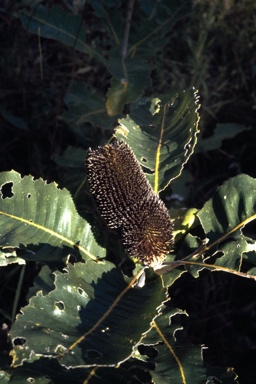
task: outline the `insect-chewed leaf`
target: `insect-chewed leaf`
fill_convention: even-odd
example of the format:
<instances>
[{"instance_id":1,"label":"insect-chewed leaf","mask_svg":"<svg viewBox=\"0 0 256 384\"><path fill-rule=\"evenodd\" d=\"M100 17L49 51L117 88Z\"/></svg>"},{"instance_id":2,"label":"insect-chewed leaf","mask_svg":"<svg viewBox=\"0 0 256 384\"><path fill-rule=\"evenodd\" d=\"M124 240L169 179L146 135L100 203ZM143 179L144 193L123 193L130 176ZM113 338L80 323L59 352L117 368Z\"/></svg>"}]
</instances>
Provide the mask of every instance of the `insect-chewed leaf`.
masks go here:
<instances>
[{"instance_id":1,"label":"insect-chewed leaf","mask_svg":"<svg viewBox=\"0 0 256 384\"><path fill-rule=\"evenodd\" d=\"M173 225L166 207L159 197L154 193L130 147L125 143L116 141L113 143L93 150L89 148L86 166L90 191L96 201L98 208L108 227L121 230L122 241L125 248L131 256L136 257L145 265L155 266L161 263L169 252L173 241Z\"/></svg>"}]
</instances>

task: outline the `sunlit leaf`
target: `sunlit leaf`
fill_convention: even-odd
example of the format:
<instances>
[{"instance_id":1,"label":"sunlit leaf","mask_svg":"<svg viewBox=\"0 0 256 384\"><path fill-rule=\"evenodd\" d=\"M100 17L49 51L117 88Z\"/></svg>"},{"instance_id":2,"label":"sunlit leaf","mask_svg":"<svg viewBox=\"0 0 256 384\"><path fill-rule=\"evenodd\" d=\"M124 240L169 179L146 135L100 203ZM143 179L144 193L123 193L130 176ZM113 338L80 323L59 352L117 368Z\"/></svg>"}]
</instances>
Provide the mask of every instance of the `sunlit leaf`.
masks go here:
<instances>
[{"instance_id":1,"label":"sunlit leaf","mask_svg":"<svg viewBox=\"0 0 256 384\"><path fill-rule=\"evenodd\" d=\"M237 270L241 270L244 258L247 252L255 251L255 240L249 237L245 237L242 232L243 227L251 221L256 219L256 180L247 175L241 174L225 182L216 192L211 199L206 202L204 206L197 214L205 233L205 237L209 239L209 246L216 242L215 247L210 248L208 252L212 253L218 251L217 258L214 264Z\"/></svg>"},{"instance_id":2,"label":"sunlit leaf","mask_svg":"<svg viewBox=\"0 0 256 384\"><path fill-rule=\"evenodd\" d=\"M118 79L113 78L111 81L111 86L108 91L107 98L106 108L109 116L114 116L119 114L122 113L123 107L125 106L123 105L127 103L127 97L128 83L126 80Z\"/></svg>"},{"instance_id":3,"label":"sunlit leaf","mask_svg":"<svg viewBox=\"0 0 256 384\"><path fill-rule=\"evenodd\" d=\"M198 126L198 97L194 89L190 89L163 100L157 99L140 101L135 104L130 114L125 118L119 120L120 126L116 128L115 134L118 139L122 139L128 143L133 150L138 160L145 169L147 177L156 193L164 189L172 180L180 175L185 164L193 152L197 140Z\"/></svg>"},{"instance_id":4,"label":"sunlit leaf","mask_svg":"<svg viewBox=\"0 0 256 384\"><path fill-rule=\"evenodd\" d=\"M150 329L150 322L158 313L157 309L166 298L165 291L162 287L161 278L154 275L148 278L145 285L141 288L137 287L129 287L121 272L110 263L100 264L92 262L84 264L79 263L67 266L67 273L56 272L55 289L51 291L44 297L40 291L36 296L31 298L28 306L22 309L22 314L18 315L17 319L11 331L14 347L12 354L14 358L14 366L20 365L27 360L32 361L43 357L56 358L63 366L70 367L92 366L96 364L100 366L113 366L129 358L135 345L139 342L143 333ZM23 345L17 345L24 341Z\"/></svg>"},{"instance_id":5,"label":"sunlit leaf","mask_svg":"<svg viewBox=\"0 0 256 384\"><path fill-rule=\"evenodd\" d=\"M175 220L175 227L174 231L175 241L179 240L185 234L195 226L198 220L196 216L196 214L198 210L195 208L191 208L175 209L171 208L169 213L171 217Z\"/></svg>"},{"instance_id":6,"label":"sunlit leaf","mask_svg":"<svg viewBox=\"0 0 256 384\"><path fill-rule=\"evenodd\" d=\"M217 189L212 198L207 201L197 215L199 218L205 232L205 235L209 238L210 242L217 240L220 236L225 234L232 230L256 213L256 180L248 175L242 174L228 180L221 186Z\"/></svg>"},{"instance_id":7,"label":"sunlit leaf","mask_svg":"<svg viewBox=\"0 0 256 384\"><path fill-rule=\"evenodd\" d=\"M47 261L59 260L63 255L61 250L64 246L71 251L75 252L79 251L80 255L85 259L96 259L97 257L105 255L105 250L98 245L94 238L90 225L77 214L75 206L70 194L66 189L60 190L55 183L48 184L41 179L34 180L32 176L26 176L22 178L18 173L12 171L0 173L0 190L1 194L0 205L0 246L7 247L18 247L21 245L26 246L30 244L37 245L43 245L56 247L61 251L55 253L54 257L51 258Z\"/></svg>"},{"instance_id":8,"label":"sunlit leaf","mask_svg":"<svg viewBox=\"0 0 256 384\"><path fill-rule=\"evenodd\" d=\"M7 265L16 263L21 265L26 263L25 262L25 261L17 256L16 250L5 248L7 249L2 249L0 252L0 266L5 266Z\"/></svg>"}]
</instances>

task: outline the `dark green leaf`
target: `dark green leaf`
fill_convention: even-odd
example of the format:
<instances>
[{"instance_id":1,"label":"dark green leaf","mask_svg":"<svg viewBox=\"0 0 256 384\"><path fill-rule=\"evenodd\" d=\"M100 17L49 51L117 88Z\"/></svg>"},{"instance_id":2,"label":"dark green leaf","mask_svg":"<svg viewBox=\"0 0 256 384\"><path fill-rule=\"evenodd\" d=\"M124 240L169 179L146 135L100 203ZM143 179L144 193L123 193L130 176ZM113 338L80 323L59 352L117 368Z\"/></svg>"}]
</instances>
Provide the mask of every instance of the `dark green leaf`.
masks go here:
<instances>
[{"instance_id":1,"label":"dark green leaf","mask_svg":"<svg viewBox=\"0 0 256 384\"><path fill-rule=\"evenodd\" d=\"M10 382L10 374L7 372L3 370L0 370L0 380L1 384L6 384Z\"/></svg>"},{"instance_id":2,"label":"dark green leaf","mask_svg":"<svg viewBox=\"0 0 256 384\"><path fill-rule=\"evenodd\" d=\"M26 296L27 301L33 296L35 296L38 291L42 291L42 293L45 297L49 292L55 288L54 283L54 277L51 269L46 265L44 265L41 269L39 273L34 280L33 287L30 288L27 297Z\"/></svg>"},{"instance_id":3,"label":"dark green leaf","mask_svg":"<svg viewBox=\"0 0 256 384\"><path fill-rule=\"evenodd\" d=\"M54 161L59 165L63 167L68 168L84 170L84 166L85 154L86 154L85 150L81 148L77 148L69 146L67 148L62 155L57 155L57 154L53 156Z\"/></svg>"},{"instance_id":4,"label":"dark green leaf","mask_svg":"<svg viewBox=\"0 0 256 384\"><path fill-rule=\"evenodd\" d=\"M115 383L122 384L127 384L128 381L137 380L139 371L140 375L146 374L143 372L148 366L148 364L136 359L129 359L129 361L122 364L117 368L113 368L109 367L93 369L94 368L87 368L67 369L59 364L56 359L41 358L31 363L24 363L23 366L8 370L8 372L2 371L3 378L0 375L1 383L20 384L28 383L39 384L84 384L88 379L90 384L111 384ZM149 380L140 382L146 384ZM2 381L4 376L6 381ZM147 374L147 380L150 374Z\"/></svg>"},{"instance_id":5,"label":"dark green leaf","mask_svg":"<svg viewBox=\"0 0 256 384\"><path fill-rule=\"evenodd\" d=\"M113 116L121 113L125 104L127 104L136 100L142 95L146 87L149 87L151 84L150 75L152 68L148 63L143 60L133 59L128 58L124 60L113 58L108 61L107 67L113 76L111 87L108 92L108 99L106 104L109 116Z\"/></svg>"},{"instance_id":6,"label":"dark green leaf","mask_svg":"<svg viewBox=\"0 0 256 384\"><path fill-rule=\"evenodd\" d=\"M66 112L62 115L62 119L70 125L74 125L76 129L83 130L84 123L90 123L94 126L99 127L102 129L108 129L112 128L114 123L117 120L106 114L105 99L98 94L92 92L84 82L78 82L80 83L74 81L70 87L64 99L65 103L68 108L68 112Z\"/></svg>"},{"instance_id":7,"label":"dark green leaf","mask_svg":"<svg viewBox=\"0 0 256 384\"><path fill-rule=\"evenodd\" d=\"M96 51L92 49L90 45L86 44L86 29L81 16L75 15L68 13L58 6L53 6L50 10L41 5L39 5L33 8L32 12L23 11L21 14L22 23L25 29L40 36L57 40L80 51L96 57L100 61L104 63L105 59Z\"/></svg>"},{"instance_id":8,"label":"dark green leaf","mask_svg":"<svg viewBox=\"0 0 256 384\"><path fill-rule=\"evenodd\" d=\"M163 341L162 344L155 346L158 352L157 357L153 360L156 364L155 370L150 370L154 381L159 384L173 383L178 384L190 383L197 384L212 382L214 376L216 380L221 380L222 383L234 383L235 374L232 372L228 372L228 368L222 368L210 367L202 360L202 347L189 345L184 339L182 339L180 331L182 327L172 325L171 320L174 315L179 314L186 313L176 309L171 311L165 308L162 315L158 317L155 321L157 329L153 328L147 335L145 339L143 340L144 344L156 344L156 341Z\"/></svg>"},{"instance_id":9,"label":"dark green leaf","mask_svg":"<svg viewBox=\"0 0 256 384\"><path fill-rule=\"evenodd\" d=\"M196 153L204 151L215 150L213 149L218 149L221 147L223 140L229 139L234 137L240 133L250 129L250 127L247 127L243 125L231 123L227 124L218 124L212 136L208 138L199 140L195 151Z\"/></svg>"}]
</instances>

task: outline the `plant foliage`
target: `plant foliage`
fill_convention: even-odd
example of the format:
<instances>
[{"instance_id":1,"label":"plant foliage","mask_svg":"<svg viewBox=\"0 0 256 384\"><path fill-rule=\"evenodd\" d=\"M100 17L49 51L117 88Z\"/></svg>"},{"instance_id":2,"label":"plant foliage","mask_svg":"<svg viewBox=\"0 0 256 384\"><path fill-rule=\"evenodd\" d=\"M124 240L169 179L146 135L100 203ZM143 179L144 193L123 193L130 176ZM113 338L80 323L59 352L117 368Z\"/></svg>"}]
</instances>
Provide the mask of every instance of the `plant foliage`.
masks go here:
<instances>
[{"instance_id":1,"label":"plant foliage","mask_svg":"<svg viewBox=\"0 0 256 384\"><path fill-rule=\"evenodd\" d=\"M31 293L29 303L18 316L11 330L13 366L19 370L25 363L34 364L41 359L58 360L60 371L64 368L83 369L85 377L91 375L90 367L96 372L99 367L109 368L127 363L132 359L139 362L143 359L146 365L150 363L134 351L142 345L157 345L160 337L166 347L158 349L157 358L151 361L156 364L154 369L148 365L148 371L157 382L163 382L174 375L176 382L191 382L191 373L197 366L197 374L194 382L200 382L209 376L209 370L201 360L200 347L186 345L176 351L175 343L177 327L169 328L169 319L178 314L179 310L171 312L166 305L168 281L177 279L176 267L185 266L189 272L196 276L202 268L219 269L239 274L241 265L233 262L239 257L234 253L225 266L217 261L212 264L205 263L213 246L208 245L196 254L188 258L188 252L198 246L191 235L186 235L176 256L169 256L173 261L162 265L162 269L147 273L142 269L130 279L126 278L119 269L107 261L97 262L98 257L104 255L96 240L89 224L76 213L74 205L68 192L57 188L55 184L48 184L30 177L22 178L14 171L1 174L1 219L2 247L16 248L21 246L48 244L59 249L66 246L69 252L74 249L80 253L84 263L68 264L66 268L58 272L54 272L54 282L47 286L48 277L51 271L46 274L41 273L41 281ZM198 215L202 229L213 244L224 238L228 238L229 232L253 217L254 202L250 199L247 205L245 193L250 193L250 188L239 192L239 186L244 186L244 180L255 189L254 182L247 176L239 176L222 187L219 193L208 202ZM176 126L176 138L177 146L186 147L191 140L192 132L195 140L198 131L197 124L191 122L197 114L198 105L194 101L194 111L191 115L191 120L184 120L195 129L188 128L184 122ZM152 110L152 103L143 104L144 111L148 107L147 119L152 121L151 127L155 137L160 137L163 126L162 119L156 120L156 113L161 114L161 108ZM140 142L142 155L146 157L147 149L153 151L147 140L140 141L140 137L144 134L144 126L135 125L132 131L134 143ZM48 264L52 253L42 256L35 251L32 259ZM219 378L232 378L224 368L216 373ZM214 207L216 199L223 202L226 208L219 211ZM125 122L130 122L132 117L127 117L126 121L122 121L122 129L129 133L133 126L125 127ZM173 130L166 131L164 148L172 137ZM180 109L180 121L183 122L182 113L187 114L187 105L185 102ZM179 158L181 171L187 159L181 151ZM159 182L163 183L167 176L159 172ZM115 188L121 188L122 178L117 179ZM170 152L169 156L175 164L176 153ZM227 216L232 203L232 220ZM125 167L121 159L117 159L119 163L118 167ZM157 147L161 153L162 146L156 146L155 157L157 157ZM229 201L230 189L235 200ZM111 198L111 193L106 191L106 199ZM186 246L186 256L180 257ZM194 93L186 96L194 100ZM188 138L184 140L184 128ZM238 212L237 216L233 214L235 208ZM248 240L248 246L253 240ZM98 183L104 182L99 178ZM135 214L132 219L137 220ZM161 276L165 272L165 279ZM240 248L242 243L239 238ZM97 166L91 163L91 167ZM97 179L97 175L91 174ZM138 146L136 152L138 157Z\"/></svg>"},{"instance_id":2,"label":"plant foliage","mask_svg":"<svg viewBox=\"0 0 256 384\"><path fill-rule=\"evenodd\" d=\"M57 4L47 8L39 1L21 9L20 19L25 31L37 35L41 50L41 41L50 41L87 58L92 68L95 62L102 71L102 78L108 79L100 91L93 85L93 81L71 81L63 95L65 111L61 111L58 120L85 149L69 146L62 155L55 154L52 158L56 167L62 167L61 188L55 183L14 171L0 172L0 265L3 269L16 264L23 272L33 262L36 266L36 274L31 279L22 307L18 307L19 288L15 299L10 332L10 356L0 356L0 378L2 383L128 383L236 383L235 367L209 365L205 358L205 346L192 344L184 335L183 324L189 313L172 305L170 291L176 281L185 274L199 280L203 271L235 275L238 279L256 281L255 240L249 224L256 218L256 180L244 173L226 180L204 203L200 210L194 207L182 211L173 207L168 210L163 201L172 188L177 189L184 185L185 167L193 154L219 148L225 140L249 128L245 126L218 126L214 136L200 141L198 147L199 95L193 86L181 91L173 90L149 97L157 54L166 47L169 35L176 22L180 21L191 12L191 2L175 0L129 2L124 13L121 2L92 0L87 9L93 19L82 17L79 11L70 12ZM0 112L4 119L24 133L29 130L29 123L1 106ZM205 40L203 35L193 52L195 61ZM198 71L195 71L194 84L199 84ZM193 47L192 38L188 38L189 48ZM47 92L42 101L51 99ZM138 260L131 260L129 256L136 256ZM131 14L134 18L130 30ZM95 140L100 131L100 139Z\"/></svg>"}]
</instances>

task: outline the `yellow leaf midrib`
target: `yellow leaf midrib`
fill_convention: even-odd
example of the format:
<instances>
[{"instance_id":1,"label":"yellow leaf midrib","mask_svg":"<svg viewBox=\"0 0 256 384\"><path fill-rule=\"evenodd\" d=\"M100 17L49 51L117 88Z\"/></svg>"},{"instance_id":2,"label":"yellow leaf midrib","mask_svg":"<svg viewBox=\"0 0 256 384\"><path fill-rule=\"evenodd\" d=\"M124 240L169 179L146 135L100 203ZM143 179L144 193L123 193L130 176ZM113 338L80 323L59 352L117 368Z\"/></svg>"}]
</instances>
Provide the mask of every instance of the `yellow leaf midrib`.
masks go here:
<instances>
[{"instance_id":1,"label":"yellow leaf midrib","mask_svg":"<svg viewBox=\"0 0 256 384\"><path fill-rule=\"evenodd\" d=\"M75 243L71 240L56 232L48 228L41 225L30 220L25 219L2 211L0 211L0 215L3 215L10 218L37 228L42 231L48 233L52 236L59 239L64 243L68 244L71 246L76 248L81 252L85 254L94 260L97 258L93 255L83 247Z\"/></svg>"},{"instance_id":2,"label":"yellow leaf midrib","mask_svg":"<svg viewBox=\"0 0 256 384\"><path fill-rule=\"evenodd\" d=\"M157 148L156 152L155 171L154 186L154 190L155 194L157 194L159 189L159 174L160 158L164 132L165 122L166 109L167 107L168 106L164 105L163 114L161 123L161 127L159 139Z\"/></svg>"}]
</instances>

